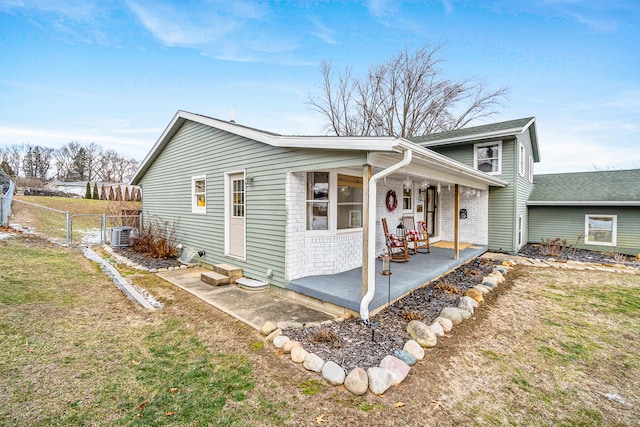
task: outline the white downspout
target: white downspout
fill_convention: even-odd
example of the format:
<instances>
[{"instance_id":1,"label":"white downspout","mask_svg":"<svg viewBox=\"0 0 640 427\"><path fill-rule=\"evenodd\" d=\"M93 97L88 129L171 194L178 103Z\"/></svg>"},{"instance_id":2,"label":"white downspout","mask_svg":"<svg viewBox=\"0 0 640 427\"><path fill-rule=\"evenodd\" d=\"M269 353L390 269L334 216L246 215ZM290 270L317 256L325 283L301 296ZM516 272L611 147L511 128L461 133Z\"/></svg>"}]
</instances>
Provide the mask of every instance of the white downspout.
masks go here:
<instances>
[{"instance_id":1,"label":"white downspout","mask_svg":"<svg viewBox=\"0 0 640 427\"><path fill-rule=\"evenodd\" d=\"M369 196L368 219L367 262L368 267L367 272L367 291L360 303L360 317L366 322L369 318L369 311L368 307L375 294L375 260L376 256L375 251L376 215L377 181L389 175L407 165L412 161L412 151L409 149L405 149L403 159L399 162L373 175L369 181Z\"/></svg>"}]
</instances>

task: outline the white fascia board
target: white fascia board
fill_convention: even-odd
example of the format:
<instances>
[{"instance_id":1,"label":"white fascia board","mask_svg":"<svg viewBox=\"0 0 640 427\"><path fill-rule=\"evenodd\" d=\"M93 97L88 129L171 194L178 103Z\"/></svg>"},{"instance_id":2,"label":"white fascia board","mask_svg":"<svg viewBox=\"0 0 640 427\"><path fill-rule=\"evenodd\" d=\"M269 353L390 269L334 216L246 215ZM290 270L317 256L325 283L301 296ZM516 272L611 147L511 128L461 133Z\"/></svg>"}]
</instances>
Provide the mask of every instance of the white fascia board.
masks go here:
<instances>
[{"instance_id":1,"label":"white fascia board","mask_svg":"<svg viewBox=\"0 0 640 427\"><path fill-rule=\"evenodd\" d=\"M640 201L528 201L527 204L529 206L601 206L624 207L633 207L640 206Z\"/></svg>"},{"instance_id":2,"label":"white fascia board","mask_svg":"<svg viewBox=\"0 0 640 427\"><path fill-rule=\"evenodd\" d=\"M500 138L511 135L517 135L522 133L536 120L533 117L527 124L522 127L513 128L476 134L453 137L427 142L420 143L423 147L444 145L467 141L473 141L483 139Z\"/></svg>"}]
</instances>

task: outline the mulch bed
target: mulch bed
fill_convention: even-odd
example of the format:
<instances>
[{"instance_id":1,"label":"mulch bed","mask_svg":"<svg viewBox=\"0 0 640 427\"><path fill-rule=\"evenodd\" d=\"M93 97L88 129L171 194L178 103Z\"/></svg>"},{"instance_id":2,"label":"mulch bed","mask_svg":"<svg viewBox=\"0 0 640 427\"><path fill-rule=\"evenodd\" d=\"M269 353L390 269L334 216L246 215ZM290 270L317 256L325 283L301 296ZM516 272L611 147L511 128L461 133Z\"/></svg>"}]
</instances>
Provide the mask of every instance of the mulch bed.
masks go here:
<instances>
[{"instance_id":1,"label":"mulch bed","mask_svg":"<svg viewBox=\"0 0 640 427\"><path fill-rule=\"evenodd\" d=\"M569 260L585 262L590 262L604 264L623 264L636 267L640 267L640 262L635 257L619 254L592 251L581 249L569 248L562 253L552 256L543 254L541 248L541 244L527 244L517 253L519 255L531 258L536 258L543 259L552 258L560 260Z\"/></svg>"},{"instance_id":2,"label":"mulch bed","mask_svg":"<svg viewBox=\"0 0 640 427\"><path fill-rule=\"evenodd\" d=\"M424 287L418 289L369 319L376 326L374 331L370 325L365 325L361 319L350 319L338 323L334 322L329 325L313 328L290 328L283 330L283 334L294 340L300 341L305 350L316 354L325 360L331 360L339 364L348 372L357 366L364 369L378 365L383 358L398 349L402 349L406 341L412 338L405 330L410 320L419 320L430 325L438 316L443 307L456 306L464 291L480 283L482 277L490 273L496 263L490 260L476 259ZM441 289L445 285L453 286L458 292L454 294Z\"/></svg>"},{"instance_id":3,"label":"mulch bed","mask_svg":"<svg viewBox=\"0 0 640 427\"><path fill-rule=\"evenodd\" d=\"M127 258L135 263L151 269L156 269L174 267L178 267L182 264L175 258L152 258L143 253L137 252L130 247L111 247L115 252Z\"/></svg>"}]
</instances>

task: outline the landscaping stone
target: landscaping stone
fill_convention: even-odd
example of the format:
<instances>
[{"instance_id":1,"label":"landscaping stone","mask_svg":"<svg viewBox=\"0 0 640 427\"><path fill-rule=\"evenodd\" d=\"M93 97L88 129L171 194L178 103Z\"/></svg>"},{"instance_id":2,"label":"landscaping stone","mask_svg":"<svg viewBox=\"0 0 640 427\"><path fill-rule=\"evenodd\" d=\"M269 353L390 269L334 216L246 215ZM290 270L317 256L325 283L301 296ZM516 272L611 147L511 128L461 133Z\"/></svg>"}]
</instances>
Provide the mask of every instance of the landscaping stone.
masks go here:
<instances>
[{"instance_id":1,"label":"landscaping stone","mask_svg":"<svg viewBox=\"0 0 640 427\"><path fill-rule=\"evenodd\" d=\"M267 321L262 327L261 331L262 335L267 336L273 332L275 330L279 328L273 322L269 321Z\"/></svg>"},{"instance_id":2,"label":"landscaping stone","mask_svg":"<svg viewBox=\"0 0 640 427\"><path fill-rule=\"evenodd\" d=\"M495 289L496 285L495 284L488 281L484 282L479 286L483 286L491 290Z\"/></svg>"},{"instance_id":3,"label":"landscaping stone","mask_svg":"<svg viewBox=\"0 0 640 427\"><path fill-rule=\"evenodd\" d=\"M426 348L435 347L437 344L437 338L433 331L424 323L416 320L412 320L407 326L407 331L412 338L421 346Z\"/></svg>"},{"instance_id":4,"label":"landscaping stone","mask_svg":"<svg viewBox=\"0 0 640 427\"><path fill-rule=\"evenodd\" d=\"M355 395L362 395L366 393L368 389L369 383L367 372L364 369L356 367L347 375L344 381L344 385L347 390Z\"/></svg>"},{"instance_id":5,"label":"landscaping stone","mask_svg":"<svg viewBox=\"0 0 640 427\"><path fill-rule=\"evenodd\" d=\"M336 363L332 361L327 361L323 366L321 372L324 379L330 384L335 386L343 384L346 376L343 368Z\"/></svg>"},{"instance_id":6,"label":"landscaping stone","mask_svg":"<svg viewBox=\"0 0 640 427\"><path fill-rule=\"evenodd\" d=\"M311 328L319 327L320 326L320 322L307 322L309 323L305 323L303 327L306 329Z\"/></svg>"},{"instance_id":7,"label":"landscaping stone","mask_svg":"<svg viewBox=\"0 0 640 427\"><path fill-rule=\"evenodd\" d=\"M281 336L278 336L273 339L273 343L276 348L281 349L285 343L289 341L290 340L289 337L283 335L279 335Z\"/></svg>"},{"instance_id":8,"label":"landscaping stone","mask_svg":"<svg viewBox=\"0 0 640 427\"><path fill-rule=\"evenodd\" d=\"M449 319L442 317L438 317L433 321L441 324L443 328L445 333L449 332L452 330L453 326L453 322Z\"/></svg>"},{"instance_id":9,"label":"landscaping stone","mask_svg":"<svg viewBox=\"0 0 640 427\"><path fill-rule=\"evenodd\" d=\"M481 292L477 289L471 288L472 289L468 289L465 293L465 296L469 297L476 301L476 302L480 304L484 302L483 293Z\"/></svg>"},{"instance_id":10,"label":"landscaping stone","mask_svg":"<svg viewBox=\"0 0 640 427\"><path fill-rule=\"evenodd\" d=\"M482 285L476 285L471 289L475 289L477 290L482 294L486 294L491 290L487 287Z\"/></svg>"},{"instance_id":11,"label":"landscaping stone","mask_svg":"<svg viewBox=\"0 0 640 427\"><path fill-rule=\"evenodd\" d=\"M282 329L287 329L285 328L289 327L289 322L284 321L280 321L276 323L277 328Z\"/></svg>"},{"instance_id":12,"label":"landscaping stone","mask_svg":"<svg viewBox=\"0 0 640 427\"><path fill-rule=\"evenodd\" d=\"M466 310L459 308L458 309L463 320L465 320L469 319L472 315L472 313Z\"/></svg>"},{"instance_id":13,"label":"landscaping stone","mask_svg":"<svg viewBox=\"0 0 640 427\"><path fill-rule=\"evenodd\" d=\"M422 360L424 357L425 353L423 348L414 340L410 340L405 343L403 350L413 356L417 360Z\"/></svg>"},{"instance_id":14,"label":"landscaping stone","mask_svg":"<svg viewBox=\"0 0 640 427\"><path fill-rule=\"evenodd\" d=\"M410 366L406 363L400 359L394 356L390 355L384 357L380 363L379 367L388 370L393 373L396 379L392 385L396 385L402 382L406 377L410 371Z\"/></svg>"},{"instance_id":15,"label":"landscaping stone","mask_svg":"<svg viewBox=\"0 0 640 427\"><path fill-rule=\"evenodd\" d=\"M443 327L439 322L434 322L433 324L429 325L430 329L433 331L436 336L444 336L445 334Z\"/></svg>"},{"instance_id":16,"label":"landscaping stone","mask_svg":"<svg viewBox=\"0 0 640 427\"><path fill-rule=\"evenodd\" d=\"M379 395L383 393L391 387L394 383L396 379L395 375L390 371L386 369L378 367L372 367L367 369L368 383L369 390L374 394Z\"/></svg>"},{"instance_id":17,"label":"landscaping stone","mask_svg":"<svg viewBox=\"0 0 640 427\"><path fill-rule=\"evenodd\" d=\"M280 329L276 329L268 335L265 339L269 342L274 342L272 341L276 338L275 337L282 335L282 330Z\"/></svg>"},{"instance_id":18,"label":"landscaping stone","mask_svg":"<svg viewBox=\"0 0 640 427\"><path fill-rule=\"evenodd\" d=\"M478 302L477 302L468 296L463 296L462 298L461 296L458 306L458 308L465 310L473 314L475 309L479 306Z\"/></svg>"},{"instance_id":19,"label":"landscaping stone","mask_svg":"<svg viewBox=\"0 0 640 427\"><path fill-rule=\"evenodd\" d=\"M492 288L496 287L498 284L498 280L496 277L492 276L485 276L483 279L481 284L485 286L489 285L490 284Z\"/></svg>"},{"instance_id":20,"label":"landscaping stone","mask_svg":"<svg viewBox=\"0 0 640 427\"><path fill-rule=\"evenodd\" d=\"M298 329L302 328L303 324L299 322L291 322L289 325L289 327L296 329Z\"/></svg>"},{"instance_id":21,"label":"landscaping stone","mask_svg":"<svg viewBox=\"0 0 640 427\"><path fill-rule=\"evenodd\" d=\"M461 323L462 323L462 318L458 309L459 308L453 307L446 307L441 310L439 317L442 317L451 321L453 325L457 325Z\"/></svg>"},{"instance_id":22,"label":"landscaping stone","mask_svg":"<svg viewBox=\"0 0 640 427\"><path fill-rule=\"evenodd\" d=\"M300 341L290 340L283 344L282 349L283 353L288 354L292 351L292 349L301 345Z\"/></svg>"},{"instance_id":23,"label":"landscaping stone","mask_svg":"<svg viewBox=\"0 0 640 427\"><path fill-rule=\"evenodd\" d=\"M507 268L504 266L499 265L494 268L499 271L504 275L505 274L507 274Z\"/></svg>"},{"instance_id":24,"label":"landscaping stone","mask_svg":"<svg viewBox=\"0 0 640 427\"><path fill-rule=\"evenodd\" d=\"M416 365L414 364L417 363L417 358L410 353L404 350L403 350L398 349L394 351L394 356L406 363L407 365L411 366ZM417 343L415 344L419 347ZM421 349L422 350L424 355L424 351Z\"/></svg>"},{"instance_id":25,"label":"landscaping stone","mask_svg":"<svg viewBox=\"0 0 640 427\"><path fill-rule=\"evenodd\" d=\"M313 353L308 353L303 362L303 365L307 370L312 371L317 373L321 372L322 368L324 364L324 360L317 355Z\"/></svg>"},{"instance_id":26,"label":"landscaping stone","mask_svg":"<svg viewBox=\"0 0 640 427\"><path fill-rule=\"evenodd\" d=\"M306 350L301 346L296 346L298 347L294 347L291 351L291 360L296 363L300 363L304 362L305 358L309 354L307 350Z\"/></svg>"}]
</instances>

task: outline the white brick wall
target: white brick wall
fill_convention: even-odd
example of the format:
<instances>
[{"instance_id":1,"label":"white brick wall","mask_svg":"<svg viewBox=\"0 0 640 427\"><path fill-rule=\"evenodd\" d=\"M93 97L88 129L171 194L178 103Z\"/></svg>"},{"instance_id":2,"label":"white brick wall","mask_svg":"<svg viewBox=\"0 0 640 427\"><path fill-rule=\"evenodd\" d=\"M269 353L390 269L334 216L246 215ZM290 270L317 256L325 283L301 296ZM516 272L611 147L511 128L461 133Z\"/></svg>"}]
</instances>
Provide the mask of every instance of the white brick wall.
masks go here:
<instances>
[{"instance_id":1,"label":"white brick wall","mask_svg":"<svg viewBox=\"0 0 640 427\"><path fill-rule=\"evenodd\" d=\"M362 232L340 232L334 235L318 236L306 232L306 211L305 173L288 173L286 179L286 199L285 280L291 280L305 276L323 274L333 274L362 266Z\"/></svg>"},{"instance_id":2,"label":"white brick wall","mask_svg":"<svg viewBox=\"0 0 640 427\"><path fill-rule=\"evenodd\" d=\"M480 198L474 195L468 196L461 191L460 200L460 209L467 209L467 219L460 219L459 224L459 238L461 242L465 242L488 245L488 191L480 191ZM453 241L454 233L454 197L455 193L452 185L450 191L447 186L443 186L439 198L438 214L440 227L439 228L440 232L439 236L441 240Z\"/></svg>"}]
</instances>

